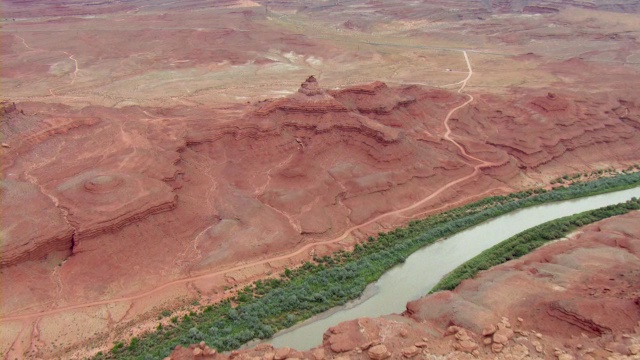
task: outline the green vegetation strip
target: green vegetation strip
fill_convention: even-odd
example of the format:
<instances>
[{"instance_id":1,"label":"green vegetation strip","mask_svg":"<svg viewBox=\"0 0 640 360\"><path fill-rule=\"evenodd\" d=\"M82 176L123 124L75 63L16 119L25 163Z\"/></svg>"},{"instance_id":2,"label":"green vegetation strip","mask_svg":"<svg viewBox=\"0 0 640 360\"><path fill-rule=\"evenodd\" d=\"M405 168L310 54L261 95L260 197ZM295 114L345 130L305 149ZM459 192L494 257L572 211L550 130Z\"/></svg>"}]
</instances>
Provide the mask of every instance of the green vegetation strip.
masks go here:
<instances>
[{"instance_id":1,"label":"green vegetation strip","mask_svg":"<svg viewBox=\"0 0 640 360\"><path fill-rule=\"evenodd\" d=\"M221 351L234 349L251 340L269 338L276 332L319 313L358 297L369 283L375 281L386 271L395 265L402 262L413 252L444 237L449 236L495 217L526 207L551 202L572 199L631 188L640 185L640 173L630 173L588 182L579 182L549 191L542 189L530 190L503 196L491 197L417 221L413 221L407 226L370 238L365 243L355 245L353 252L340 251L329 257L317 258L294 270L287 269L280 277L257 281L241 290L235 297L210 306L203 307L181 318L172 317L169 325L158 324L157 330L133 339L127 344L117 342L110 352L96 355L96 359L161 359L169 355L174 346L205 341L208 345Z\"/></svg>"},{"instance_id":2,"label":"green vegetation strip","mask_svg":"<svg viewBox=\"0 0 640 360\"><path fill-rule=\"evenodd\" d=\"M640 199L634 198L626 202L609 206L553 220L526 230L484 251L479 255L461 265L442 279L429 293L433 293L438 291L455 289L463 280L473 278L478 272L520 257L534 250L550 241L562 238L579 227L610 217L624 214L634 210L640 210Z\"/></svg>"}]
</instances>

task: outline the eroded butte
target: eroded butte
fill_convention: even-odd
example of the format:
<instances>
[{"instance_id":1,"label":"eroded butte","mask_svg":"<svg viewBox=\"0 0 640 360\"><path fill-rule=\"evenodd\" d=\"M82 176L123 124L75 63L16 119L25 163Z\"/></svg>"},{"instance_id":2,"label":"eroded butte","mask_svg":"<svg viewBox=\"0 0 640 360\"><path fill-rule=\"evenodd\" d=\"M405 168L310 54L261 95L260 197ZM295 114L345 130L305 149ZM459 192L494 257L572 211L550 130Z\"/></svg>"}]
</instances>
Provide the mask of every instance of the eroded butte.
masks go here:
<instances>
[{"instance_id":1,"label":"eroded butte","mask_svg":"<svg viewBox=\"0 0 640 360\"><path fill-rule=\"evenodd\" d=\"M468 1L454 8L447 2L431 2L412 7L403 2L370 3L351 1L324 7L312 3L224 1L214 4L165 2L87 5L69 0L58 5L35 1L25 5L9 0L2 10L2 195L1 302L3 356L86 356L142 329L160 308L173 308L199 298L203 303L225 297L224 288L269 275L319 255L350 247L357 241L430 213L489 195L542 185L563 174L634 165L640 161L640 47L638 43L637 2L628 1L606 7L589 3L546 1L541 6L518 6L506 1L491 7Z\"/></svg>"}]
</instances>

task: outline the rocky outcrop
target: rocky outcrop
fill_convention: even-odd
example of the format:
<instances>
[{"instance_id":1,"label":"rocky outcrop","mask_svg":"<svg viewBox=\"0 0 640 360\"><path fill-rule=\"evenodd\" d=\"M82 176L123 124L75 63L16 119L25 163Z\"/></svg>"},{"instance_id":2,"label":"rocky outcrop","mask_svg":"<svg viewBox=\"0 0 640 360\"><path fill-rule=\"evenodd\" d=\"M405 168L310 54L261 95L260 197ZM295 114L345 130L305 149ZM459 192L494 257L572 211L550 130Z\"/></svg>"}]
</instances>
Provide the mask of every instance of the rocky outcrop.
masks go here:
<instances>
[{"instance_id":1,"label":"rocky outcrop","mask_svg":"<svg viewBox=\"0 0 640 360\"><path fill-rule=\"evenodd\" d=\"M599 156L606 152L619 161L632 160L625 149L634 148L640 134L634 128L635 121L631 120L639 111L633 103L635 96L630 93L618 93L591 95L562 92L547 92L540 95L532 94L513 94L514 101L502 106L503 101L492 97L481 97L468 113L459 115L456 127L467 132L466 138L461 140L471 147L478 146L492 152L504 153L517 160L521 168L533 169L552 168L566 156L570 156L585 164L589 164L600 161ZM486 139L483 145L477 144L474 139ZM485 124L481 127L475 126L481 118Z\"/></svg>"},{"instance_id":2,"label":"rocky outcrop","mask_svg":"<svg viewBox=\"0 0 640 360\"><path fill-rule=\"evenodd\" d=\"M377 345L373 346L367 350L367 353L370 359L375 360L383 360L387 358L391 357L391 353L388 351L386 346L382 344Z\"/></svg>"},{"instance_id":3,"label":"rocky outcrop","mask_svg":"<svg viewBox=\"0 0 640 360\"><path fill-rule=\"evenodd\" d=\"M349 110L346 107L321 88L314 76L310 76L301 85L297 93L289 97L266 102L260 106L256 113L261 116L265 116L276 111L281 111L285 113L315 113L322 114L336 112L345 112Z\"/></svg>"},{"instance_id":4,"label":"rocky outcrop","mask_svg":"<svg viewBox=\"0 0 640 360\"><path fill-rule=\"evenodd\" d=\"M188 347L176 346L170 358L170 359L177 360L197 359L208 360L217 359L221 358L215 349L212 349L203 342L192 345Z\"/></svg>"},{"instance_id":5,"label":"rocky outcrop","mask_svg":"<svg viewBox=\"0 0 640 360\"><path fill-rule=\"evenodd\" d=\"M307 96L323 95L325 92L319 85L317 79L313 76L309 76L301 85L298 92Z\"/></svg>"},{"instance_id":6,"label":"rocky outcrop","mask_svg":"<svg viewBox=\"0 0 640 360\"><path fill-rule=\"evenodd\" d=\"M611 333L611 329L605 325L598 323L593 314L600 314L608 312L598 300L571 299L569 300L561 300L553 302L549 304L548 314L558 319L576 326L590 333L600 336L606 333ZM621 307L616 310L624 308L625 302L621 302ZM584 313L585 309L589 313Z\"/></svg>"},{"instance_id":7,"label":"rocky outcrop","mask_svg":"<svg viewBox=\"0 0 640 360\"><path fill-rule=\"evenodd\" d=\"M24 111L13 111L3 119L2 129L7 146L3 155L3 208L11 209L3 219L2 266L16 265L24 261L40 259L56 252L63 259L72 254L79 241L105 233L111 233L154 214L171 210L176 206L177 197L170 182L178 171L175 165L177 154L171 155L182 143L170 140L170 135L155 133L147 127L145 136L141 136L141 123L119 123L109 119L109 109L90 109L75 111L63 106L54 106L55 117L42 108L40 104L28 103L21 105L30 112L39 108L35 115L25 115Z\"/></svg>"},{"instance_id":8,"label":"rocky outcrop","mask_svg":"<svg viewBox=\"0 0 640 360\"><path fill-rule=\"evenodd\" d=\"M108 172L108 170L93 169L68 179L58 187L60 191L59 204L67 209L69 222L76 228L76 241L96 236L101 233L114 231L145 218L150 215L173 209L177 202L177 194L173 193L171 187L165 182L134 174Z\"/></svg>"},{"instance_id":9,"label":"rocky outcrop","mask_svg":"<svg viewBox=\"0 0 640 360\"><path fill-rule=\"evenodd\" d=\"M400 93L390 88L383 82L378 81L371 83L347 88L339 90L335 90L328 92L333 96L352 110L365 114L387 115L396 110L404 108L416 101L416 97Z\"/></svg>"},{"instance_id":10,"label":"rocky outcrop","mask_svg":"<svg viewBox=\"0 0 640 360\"><path fill-rule=\"evenodd\" d=\"M1 101L0 102L0 112L4 114L9 114L18 111L17 107L15 102Z\"/></svg>"},{"instance_id":11,"label":"rocky outcrop","mask_svg":"<svg viewBox=\"0 0 640 360\"><path fill-rule=\"evenodd\" d=\"M74 229L66 221L63 213L56 206L52 200L48 197L33 183L13 180L3 180L1 187L1 203L4 215L0 218L1 230L1 241L0 266L5 267L27 261L38 260L57 253L64 258L72 254Z\"/></svg>"}]
</instances>

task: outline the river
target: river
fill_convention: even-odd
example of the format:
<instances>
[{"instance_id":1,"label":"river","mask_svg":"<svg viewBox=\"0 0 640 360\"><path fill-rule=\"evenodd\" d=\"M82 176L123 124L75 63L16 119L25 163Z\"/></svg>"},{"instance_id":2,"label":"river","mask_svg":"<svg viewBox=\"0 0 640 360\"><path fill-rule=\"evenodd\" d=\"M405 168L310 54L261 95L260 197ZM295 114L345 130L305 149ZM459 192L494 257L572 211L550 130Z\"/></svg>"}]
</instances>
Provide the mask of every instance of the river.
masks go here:
<instances>
[{"instance_id":1,"label":"river","mask_svg":"<svg viewBox=\"0 0 640 360\"><path fill-rule=\"evenodd\" d=\"M554 219L626 201L634 197L640 197L640 186L631 189L572 200L539 205L515 211L490 220L418 250L408 257L405 262L394 267L388 271L376 282L368 286L361 297L342 306L334 308L278 333L272 339L265 341L277 347L291 347L303 351L321 345L323 333L329 328L345 321L363 317L376 317L387 314L404 312L407 302L418 299L426 294L447 274L463 263L489 248L524 230Z\"/></svg>"}]
</instances>

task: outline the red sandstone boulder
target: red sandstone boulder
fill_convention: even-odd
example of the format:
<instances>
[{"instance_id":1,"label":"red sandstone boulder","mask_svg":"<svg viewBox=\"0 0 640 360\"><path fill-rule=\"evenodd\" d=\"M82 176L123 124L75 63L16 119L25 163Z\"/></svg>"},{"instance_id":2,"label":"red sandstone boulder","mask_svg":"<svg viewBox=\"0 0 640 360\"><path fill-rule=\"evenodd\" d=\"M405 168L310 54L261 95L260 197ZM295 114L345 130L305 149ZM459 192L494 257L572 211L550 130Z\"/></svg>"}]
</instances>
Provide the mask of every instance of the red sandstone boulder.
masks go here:
<instances>
[{"instance_id":1,"label":"red sandstone boulder","mask_svg":"<svg viewBox=\"0 0 640 360\"><path fill-rule=\"evenodd\" d=\"M282 360L287 359L291 352L291 348L287 347L282 348L276 349L274 356L274 359L277 360Z\"/></svg>"},{"instance_id":2,"label":"red sandstone boulder","mask_svg":"<svg viewBox=\"0 0 640 360\"><path fill-rule=\"evenodd\" d=\"M385 345L380 344L372 347L367 351L367 353L370 359L375 360L382 360L390 357L391 355L388 351Z\"/></svg>"},{"instance_id":3,"label":"red sandstone boulder","mask_svg":"<svg viewBox=\"0 0 640 360\"><path fill-rule=\"evenodd\" d=\"M403 348L401 352L404 357L406 358L410 358L414 357L420 353L420 349L417 347L412 345L406 348Z\"/></svg>"}]
</instances>

